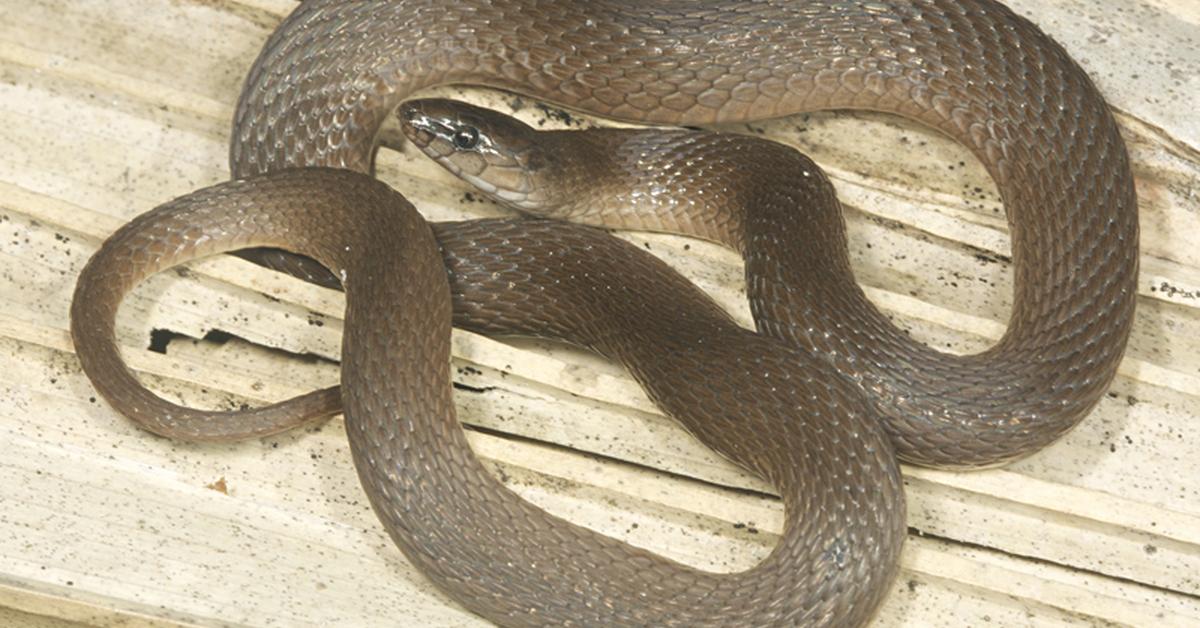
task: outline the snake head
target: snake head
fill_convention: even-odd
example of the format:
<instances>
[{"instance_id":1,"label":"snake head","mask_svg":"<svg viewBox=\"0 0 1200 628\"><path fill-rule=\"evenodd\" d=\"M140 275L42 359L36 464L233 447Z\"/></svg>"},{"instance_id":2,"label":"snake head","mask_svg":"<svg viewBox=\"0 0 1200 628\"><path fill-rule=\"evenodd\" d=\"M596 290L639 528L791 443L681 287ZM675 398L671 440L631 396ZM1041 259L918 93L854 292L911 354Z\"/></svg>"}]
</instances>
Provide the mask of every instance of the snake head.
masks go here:
<instances>
[{"instance_id":1,"label":"snake head","mask_svg":"<svg viewBox=\"0 0 1200 628\"><path fill-rule=\"evenodd\" d=\"M405 102L398 111L403 131L409 140L433 160L489 197L520 210L541 214L552 201L545 172L553 162L547 154L552 149L539 139L539 131L510 116L491 110L455 101L440 99L422 99Z\"/></svg>"}]
</instances>

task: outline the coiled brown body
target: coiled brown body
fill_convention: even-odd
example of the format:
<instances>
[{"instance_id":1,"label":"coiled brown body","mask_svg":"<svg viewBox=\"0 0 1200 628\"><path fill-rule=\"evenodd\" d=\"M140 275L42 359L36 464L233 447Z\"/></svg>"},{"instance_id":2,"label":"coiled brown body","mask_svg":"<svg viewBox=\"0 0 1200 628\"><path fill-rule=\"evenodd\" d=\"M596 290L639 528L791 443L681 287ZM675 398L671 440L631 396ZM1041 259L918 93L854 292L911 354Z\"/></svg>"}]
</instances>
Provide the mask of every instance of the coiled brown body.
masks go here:
<instances>
[{"instance_id":1,"label":"coiled brown body","mask_svg":"<svg viewBox=\"0 0 1200 628\"><path fill-rule=\"evenodd\" d=\"M781 254L794 283L765 282L753 305L760 330L827 353L877 398L902 458L938 466L987 466L1009 461L1061 436L1095 405L1115 373L1132 322L1137 264L1137 199L1125 149L1107 105L1082 70L1035 26L992 0L716 1L667 0L647 6L639 1L333 2L318 0L303 3L272 36L247 80L234 125L231 164L236 177L298 165L327 165L369 171L378 126L399 102L421 88L444 83L473 83L509 89L596 114L627 120L687 124L749 119L836 108L883 110L920 121L962 142L978 156L998 183L1011 228L1016 293L1008 331L998 345L976 356L950 357L909 339L875 309L852 282L838 226L830 221L804 237L803 248L785 241L747 252L759 260Z\"/></svg>"},{"instance_id":2,"label":"coiled brown body","mask_svg":"<svg viewBox=\"0 0 1200 628\"><path fill-rule=\"evenodd\" d=\"M84 366L108 399L157 432L204 438L236 436L208 414L151 410L149 397L121 406L134 383L111 355L111 311L130 282L157 267L218 248L275 245L311 255L348 277L343 398L356 462L371 502L402 549L429 577L471 609L504 624L684 625L855 624L871 616L894 572L904 529L901 493L886 429L901 456L920 463L961 466L994 465L1027 453L1066 432L1097 402L1114 373L1131 326L1136 270L1136 201L1125 150L1108 109L1081 69L1031 24L991 1L663 2L649 8L624 2L304 2L271 38L247 82L234 127L233 174L277 173L198 192L156 211L115 236L83 274L71 321ZM937 128L972 148L998 183L1012 227L1016 293L1008 334L993 348L976 356L951 357L910 341L868 303L849 272L835 199L811 216L795 211L796 195L755 190L744 199L765 210L744 214L721 238L744 251L756 319L762 332L798 343L797 350L739 329L690 286L656 263L583 226L501 222L436 227L459 323L486 331L542 334L584 344L626 363L659 403L712 446L777 483L789 510L784 538L765 563L745 573L719 576L681 567L547 516L504 490L472 457L453 417L446 368L450 301L430 233L404 202L363 176L322 170L278 172L290 166L335 166L368 172L379 126L395 105L419 88L450 82L489 84L620 119L691 124L765 117L828 108L860 108L895 112ZM288 403L260 413L241 433L265 433L287 424ZM114 271L130 255L148 264L125 273ZM334 398L318 392L312 412L327 411ZM177 240L197 220L207 237ZM757 179L729 178L728 185L750 192ZM571 297L548 291L567 282L578 287ZM397 266L416 274L392 277Z\"/></svg>"},{"instance_id":3,"label":"coiled brown body","mask_svg":"<svg viewBox=\"0 0 1200 628\"><path fill-rule=\"evenodd\" d=\"M203 255L250 246L280 246L314 257L344 279L347 298L341 399L354 458L371 501L393 538L420 570L470 609L505 625L564 625L726 626L859 623L871 615L895 573L905 529L903 493L893 449L865 399L821 359L740 328L706 296L660 261L635 247L589 227L546 221L493 220L429 225L397 193L364 175L341 170L310 169L286 171L204 189L157 208L114 234L84 270L72 305L72 331L83 366L107 400L153 432L198 440L222 440L277 431L308 416L328 415L329 390L249 412L208 412L175 406L144 390L125 368L111 338L116 309L127 289L157 270ZM771 557L747 572L720 576L685 567L548 515L507 490L475 458L455 417L448 371L452 292L455 325L490 333L539 335L587 346L626 364L664 410L718 451L778 485L788 511L786 531Z\"/></svg>"}]
</instances>

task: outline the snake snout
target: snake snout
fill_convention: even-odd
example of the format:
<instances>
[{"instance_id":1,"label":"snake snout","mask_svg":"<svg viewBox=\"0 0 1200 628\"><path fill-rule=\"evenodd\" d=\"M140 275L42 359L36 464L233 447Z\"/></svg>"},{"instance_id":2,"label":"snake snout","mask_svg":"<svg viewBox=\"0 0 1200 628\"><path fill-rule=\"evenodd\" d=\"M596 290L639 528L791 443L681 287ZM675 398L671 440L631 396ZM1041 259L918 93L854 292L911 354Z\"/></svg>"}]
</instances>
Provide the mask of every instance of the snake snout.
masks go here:
<instances>
[{"instance_id":1,"label":"snake snout","mask_svg":"<svg viewBox=\"0 0 1200 628\"><path fill-rule=\"evenodd\" d=\"M401 124L402 130L406 137L416 145L423 148L429 145L436 136L435 129L431 127L431 122L425 114L419 103L410 101L402 104L397 111L397 116Z\"/></svg>"}]
</instances>

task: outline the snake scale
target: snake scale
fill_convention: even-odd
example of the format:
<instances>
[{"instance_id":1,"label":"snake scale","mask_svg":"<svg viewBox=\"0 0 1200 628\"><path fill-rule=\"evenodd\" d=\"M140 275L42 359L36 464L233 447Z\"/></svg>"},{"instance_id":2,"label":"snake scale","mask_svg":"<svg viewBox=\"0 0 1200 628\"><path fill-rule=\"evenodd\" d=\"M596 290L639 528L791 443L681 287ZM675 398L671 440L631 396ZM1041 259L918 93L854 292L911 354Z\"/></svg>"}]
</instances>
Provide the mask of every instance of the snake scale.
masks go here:
<instances>
[{"instance_id":1,"label":"snake scale","mask_svg":"<svg viewBox=\"0 0 1200 628\"><path fill-rule=\"evenodd\" d=\"M648 5L620 0L308 1L299 5L270 38L248 76L234 122L231 161L234 180L186 195L139 217L111 237L82 272L72 307L72 334L85 371L109 403L154 433L195 440L222 440L267 434L343 409L354 461L370 501L397 545L426 576L470 610L503 625L855 625L870 619L895 575L906 527L897 458L938 467L991 467L1033 452L1066 432L1094 406L1113 377L1131 328L1137 267L1137 202L1128 157L1110 110L1084 72L1036 26L992 0L665 0ZM527 212L607 226L680 232L723 242L743 253L757 334L739 327L708 298L657 259L592 227L539 218L429 224L397 193L369 177L379 126L419 89L448 83L491 86L617 120L683 125L766 118L825 109L868 109L898 114L939 130L971 149L998 184L1011 229L1015 292L1008 330L994 347L973 356L946 355L908 338L868 301L850 273L840 206L821 171L797 152L763 140L686 130L539 133L493 112L439 101L410 102L400 110L407 137L470 184ZM738 574L712 574L675 563L551 516L509 492L472 454L454 413L449 380L449 331L452 324L488 333L538 335L582 345L623 363L666 412L715 450L774 483L783 498L787 520L779 544L761 564ZM153 272L199 256L263 245L312 256L342 281L347 302L341 386L243 413L206 412L175 406L144 390L121 361L112 326L123 294Z\"/></svg>"}]
</instances>

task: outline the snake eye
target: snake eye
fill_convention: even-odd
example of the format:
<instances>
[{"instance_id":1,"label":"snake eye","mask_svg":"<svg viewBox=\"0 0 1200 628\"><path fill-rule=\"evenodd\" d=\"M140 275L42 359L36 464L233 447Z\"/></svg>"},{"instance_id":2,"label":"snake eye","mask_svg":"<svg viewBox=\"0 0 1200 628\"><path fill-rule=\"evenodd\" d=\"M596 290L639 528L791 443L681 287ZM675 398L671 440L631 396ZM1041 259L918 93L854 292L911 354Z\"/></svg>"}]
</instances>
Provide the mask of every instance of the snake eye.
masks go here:
<instances>
[{"instance_id":1,"label":"snake eye","mask_svg":"<svg viewBox=\"0 0 1200 628\"><path fill-rule=\"evenodd\" d=\"M452 142L457 149L468 150L477 146L479 139L479 132L476 128L468 126L464 126L458 128L452 137Z\"/></svg>"}]
</instances>

